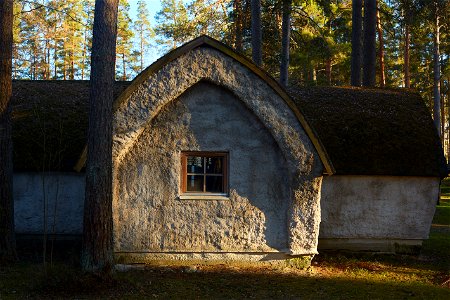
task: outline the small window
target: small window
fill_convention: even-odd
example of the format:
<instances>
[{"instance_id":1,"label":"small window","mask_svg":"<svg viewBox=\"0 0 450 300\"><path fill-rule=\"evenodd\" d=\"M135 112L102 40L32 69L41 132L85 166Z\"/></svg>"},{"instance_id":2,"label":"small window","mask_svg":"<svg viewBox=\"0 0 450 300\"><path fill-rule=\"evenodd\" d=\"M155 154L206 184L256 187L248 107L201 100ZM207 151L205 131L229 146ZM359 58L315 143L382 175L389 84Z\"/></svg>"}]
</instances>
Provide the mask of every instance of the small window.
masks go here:
<instances>
[{"instance_id":1,"label":"small window","mask_svg":"<svg viewBox=\"0 0 450 300\"><path fill-rule=\"evenodd\" d=\"M223 195L228 193L228 179L227 175L228 163L228 153L222 152L182 152L181 156L182 164L182 194L210 194Z\"/></svg>"}]
</instances>

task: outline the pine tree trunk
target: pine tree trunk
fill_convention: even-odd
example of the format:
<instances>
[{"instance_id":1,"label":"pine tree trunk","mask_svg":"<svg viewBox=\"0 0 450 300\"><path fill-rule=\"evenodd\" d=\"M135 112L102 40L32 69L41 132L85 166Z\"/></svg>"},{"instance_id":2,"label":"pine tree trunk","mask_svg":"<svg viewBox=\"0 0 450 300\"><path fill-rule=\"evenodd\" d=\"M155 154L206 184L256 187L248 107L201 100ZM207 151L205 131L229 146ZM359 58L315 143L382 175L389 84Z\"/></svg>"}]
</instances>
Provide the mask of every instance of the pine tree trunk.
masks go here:
<instances>
[{"instance_id":1,"label":"pine tree trunk","mask_svg":"<svg viewBox=\"0 0 450 300\"><path fill-rule=\"evenodd\" d=\"M280 75L280 82L282 86L288 86L288 75L289 61L290 39L290 28L291 6L291 0L283 0L283 5L282 28L282 50L281 54Z\"/></svg>"},{"instance_id":2,"label":"pine tree trunk","mask_svg":"<svg viewBox=\"0 0 450 300\"><path fill-rule=\"evenodd\" d=\"M88 45L87 34L87 26L84 31L84 42L82 55L82 59L81 76L81 80L84 80L85 76L86 61L86 57Z\"/></svg>"},{"instance_id":3,"label":"pine tree trunk","mask_svg":"<svg viewBox=\"0 0 450 300\"><path fill-rule=\"evenodd\" d=\"M450 129L448 129L447 132L446 154L447 162L449 162L450 160ZM447 93L446 100L447 106L446 104L447 110L446 114L447 116L447 120L450 120L450 97Z\"/></svg>"},{"instance_id":4,"label":"pine tree trunk","mask_svg":"<svg viewBox=\"0 0 450 300\"><path fill-rule=\"evenodd\" d=\"M63 73L63 80L66 80L66 58L64 53L63 62L63 71L62 69Z\"/></svg>"},{"instance_id":5,"label":"pine tree trunk","mask_svg":"<svg viewBox=\"0 0 450 300\"><path fill-rule=\"evenodd\" d=\"M361 86L361 72L362 50L362 0L352 0L352 43L351 66L351 86Z\"/></svg>"},{"instance_id":6,"label":"pine tree trunk","mask_svg":"<svg viewBox=\"0 0 450 300\"><path fill-rule=\"evenodd\" d=\"M112 115L114 72L116 52L117 22L118 0L104 0L96 1L93 32L90 85L89 116L88 145L88 151L86 169L86 192L84 210L83 242L81 263L84 271L107 274L112 273L113 263L112 222Z\"/></svg>"},{"instance_id":7,"label":"pine tree trunk","mask_svg":"<svg viewBox=\"0 0 450 300\"><path fill-rule=\"evenodd\" d=\"M143 33L144 29L142 25L141 24L140 33L140 70L142 73L143 67L144 47L144 38Z\"/></svg>"},{"instance_id":8,"label":"pine tree trunk","mask_svg":"<svg viewBox=\"0 0 450 300\"><path fill-rule=\"evenodd\" d=\"M251 36L252 43L252 57L253 61L256 65L261 66L262 64L262 39L261 16L261 0L251 0L251 19L252 37Z\"/></svg>"},{"instance_id":9,"label":"pine tree trunk","mask_svg":"<svg viewBox=\"0 0 450 300\"><path fill-rule=\"evenodd\" d=\"M332 81L332 59L330 58L329 57L326 61L325 69L326 73L327 81L328 85L330 85L331 87Z\"/></svg>"},{"instance_id":10,"label":"pine tree trunk","mask_svg":"<svg viewBox=\"0 0 450 300\"><path fill-rule=\"evenodd\" d=\"M0 261L16 261L16 251L14 221L14 208L12 184L13 175L12 154L12 138L11 113L12 75L12 50L13 36L12 32L13 16L13 0L0 0Z\"/></svg>"},{"instance_id":11,"label":"pine tree trunk","mask_svg":"<svg viewBox=\"0 0 450 300\"><path fill-rule=\"evenodd\" d=\"M410 23L409 25L410 19L410 9L409 7L405 7L405 32L404 53L404 84L406 88L410 88Z\"/></svg>"},{"instance_id":12,"label":"pine tree trunk","mask_svg":"<svg viewBox=\"0 0 450 300\"><path fill-rule=\"evenodd\" d=\"M74 80L74 61L72 60L71 60L70 64L71 62L70 77L69 76L70 80Z\"/></svg>"},{"instance_id":13,"label":"pine tree trunk","mask_svg":"<svg viewBox=\"0 0 450 300\"><path fill-rule=\"evenodd\" d=\"M47 47L47 56L46 73L46 79L48 79L49 80L51 76L51 65L50 58L51 60L50 47L50 42L48 42Z\"/></svg>"},{"instance_id":14,"label":"pine tree trunk","mask_svg":"<svg viewBox=\"0 0 450 300\"><path fill-rule=\"evenodd\" d=\"M385 60L384 53L384 42L382 29L381 22L379 5L379 1L378 1L376 17L377 21L377 27L379 46L378 54L379 60L379 83L380 87L385 87L386 82L385 71L385 65L384 58Z\"/></svg>"},{"instance_id":15,"label":"pine tree trunk","mask_svg":"<svg viewBox=\"0 0 450 300\"><path fill-rule=\"evenodd\" d=\"M441 143L442 147L444 145L445 129L445 104L444 97L440 97L441 105L440 103L441 111Z\"/></svg>"},{"instance_id":16,"label":"pine tree trunk","mask_svg":"<svg viewBox=\"0 0 450 300\"><path fill-rule=\"evenodd\" d=\"M375 86L376 80L376 11L377 9L376 4L376 0L364 0L364 32L363 55L363 86L370 87Z\"/></svg>"},{"instance_id":17,"label":"pine tree trunk","mask_svg":"<svg viewBox=\"0 0 450 300\"><path fill-rule=\"evenodd\" d=\"M234 5L235 19L235 47L236 51L241 52L243 51L243 18L242 13L243 15L242 4L242 0L234 0Z\"/></svg>"},{"instance_id":18,"label":"pine tree trunk","mask_svg":"<svg viewBox=\"0 0 450 300\"><path fill-rule=\"evenodd\" d=\"M435 13L434 36L434 50L433 54L434 72L434 86L433 93L434 103L433 108L434 106L433 112L434 122L440 137L442 133L441 130L441 125L440 112L441 108L440 93L440 48L439 50L440 44L440 24L439 11L437 3L435 3Z\"/></svg>"},{"instance_id":19,"label":"pine tree trunk","mask_svg":"<svg viewBox=\"0 0 450 300\"><path fill-rule=\"evenodd\" d=\"M57 40L55 37L54 43L53 61L54 65L54 80L58 79L57 78L57 68L58 54L57 56L58 44ZM56 36L56 23L54 27L55 36Z\"/></svg>"},{"instance_id":20,"label":"pine tree trunk","mask_svg":"<svg viewBox=\"0 0 450 300\"><path fill-rule=\"evenodd\" d=\"M126 69L126 64L125 53L122 53L123 70L123 73L122 80L125 81L127 80Z\"/></svg>"}]
</instances>

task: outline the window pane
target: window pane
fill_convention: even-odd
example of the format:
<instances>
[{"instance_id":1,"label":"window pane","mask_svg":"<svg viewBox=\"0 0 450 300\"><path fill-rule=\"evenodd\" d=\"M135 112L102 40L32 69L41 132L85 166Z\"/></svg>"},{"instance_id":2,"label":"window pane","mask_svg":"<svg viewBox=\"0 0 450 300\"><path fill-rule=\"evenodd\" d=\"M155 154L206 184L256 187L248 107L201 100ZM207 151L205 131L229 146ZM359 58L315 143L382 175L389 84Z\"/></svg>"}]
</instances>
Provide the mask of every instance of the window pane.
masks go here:
<instances>
[{"instance_id":1,"label":"window pane","mask_svg":"<svg viewBox=\"0 0 450 300\"><path fill-rule=\"evenodd\" d=\"M223 192L222 185L223 187L222 180L223 182L223 177L221 176L206 176L206 192L222 193Z\"/></svg>"},{"instance_id":2,"label":"window pane","mask_svg":"<svg viewBox=\"0 0 450 300\"><path fill-rule=\"evenodd\" d=\"M188 175L187 178L186 187L187 191L194 192L203 192L203 186L204 176L200 175Z\"/></svg>"},{"instance_id":3,"label":"window pane","mask_svg":"<svg viewBox=\"0 0 450 300\"><path fill-rule=\"evenodd\" d=\"M206 157L206 173L213 174L222 174L223 166L223 157Z\"/></svg>"},{"instance_id":4,"label":"window pane","mask_svg":"<svg viewBox=\"0 0 450 300\"><path fill-rule=\"evenodd\" d=\"M204 173L203 162L203 157L193 156L188 156L187 159L187 173Z\"/></svg>"}]
</instances>

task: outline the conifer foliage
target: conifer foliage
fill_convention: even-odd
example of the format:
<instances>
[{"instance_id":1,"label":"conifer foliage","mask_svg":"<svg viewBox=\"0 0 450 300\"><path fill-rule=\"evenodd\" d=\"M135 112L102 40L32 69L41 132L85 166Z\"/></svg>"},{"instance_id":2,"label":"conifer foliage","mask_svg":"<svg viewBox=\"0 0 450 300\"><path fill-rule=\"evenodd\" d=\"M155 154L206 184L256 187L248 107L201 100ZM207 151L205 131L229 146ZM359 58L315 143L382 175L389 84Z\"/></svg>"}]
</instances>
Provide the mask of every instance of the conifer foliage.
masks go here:
<instances>
[{"instance_id":1,"label":"conifer foliage","mask_svg":"<svg viewBox=\"0 0 450 300\"><path fill-rule=\"evenodd\" d=\"M161 10L151 12L148 0L138 0L133 7L131 0L118 0L120 4L117 46L116 80L131 80L151 62L147 57L151 52L155 58L202 34L206 34L221 41L251 59L255 45L260 44L261 66L275 78L281 78L282 84L298 85L362 85L362 79L365 86L409 87L417 90L424 96L440 131L450 140L449 130L450 58L450 0L338 0L334 1L318 0L160 0ZM90 75L89 66L92 38L93 6L95 0L15 0L14 5L14 16L13 79L88 79ZM260 33L252 33L252 7L260 1L260 25L253 29L261 33L261 42L256 42ZM290 26L283 26L283 14L287 19L287 10L282 9L290 4ZM450 154L450 143L445 142L447 150ZM290 37L283 39L288 28Z\"/></svg>"}]
</instances>

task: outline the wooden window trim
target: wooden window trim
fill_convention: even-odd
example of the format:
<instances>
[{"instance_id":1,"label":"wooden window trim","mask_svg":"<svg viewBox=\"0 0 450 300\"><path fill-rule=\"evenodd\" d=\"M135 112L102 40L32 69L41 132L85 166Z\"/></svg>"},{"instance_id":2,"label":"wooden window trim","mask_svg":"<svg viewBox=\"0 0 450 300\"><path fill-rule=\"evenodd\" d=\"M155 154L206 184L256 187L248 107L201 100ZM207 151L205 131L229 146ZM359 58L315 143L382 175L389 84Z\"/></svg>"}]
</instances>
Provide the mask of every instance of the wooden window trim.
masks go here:
<instances>
[{"instance_id":1,"label":"wooden window trim","mask_svg":"<svg viewBox=\"0 0 450 300\"><path fill-rule=\"evenodd\" d=\"M228 180L229 172L228 174L229 164L229 152L221 152L213 151L215 152L197 151L181 151L181 190L181 195L195 195L200 196L203 198L209 195L216 196L228 196ZM194 191L194 192L187 191L187 177L190 173L187 172L187 157L196 156L204 158L211 157L223 157L223 169L222 174L212 174L206 173L206 169L203 174L204 178L204 186L206 183L206 176L221 176L223 179L222 183L223 185L222 189L223 193L205 192Z\"/></svg>"}]
</instances>

